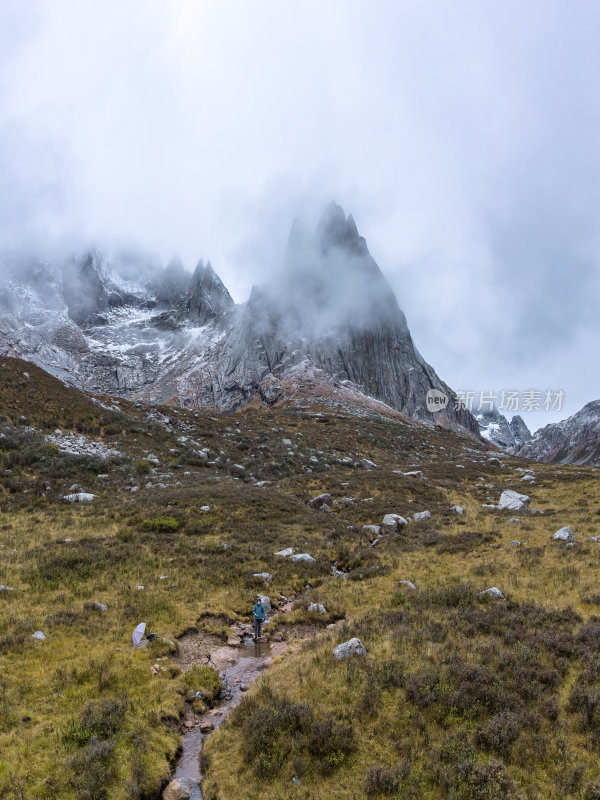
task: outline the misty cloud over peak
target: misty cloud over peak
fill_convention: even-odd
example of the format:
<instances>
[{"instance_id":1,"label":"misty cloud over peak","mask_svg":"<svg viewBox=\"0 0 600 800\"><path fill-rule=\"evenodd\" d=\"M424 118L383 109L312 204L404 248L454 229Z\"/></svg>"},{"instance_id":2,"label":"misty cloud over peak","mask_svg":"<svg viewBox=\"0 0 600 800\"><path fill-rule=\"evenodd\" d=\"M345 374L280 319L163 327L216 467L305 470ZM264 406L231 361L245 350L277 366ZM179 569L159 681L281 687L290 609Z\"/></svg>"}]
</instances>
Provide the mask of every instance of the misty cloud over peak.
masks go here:
<instances>
[{"instance_id":1,"label":"misty cloud over peak","mask_svg":"<svg viewBox=\"0 0 600 800\"><path fill-rule=\"evenodd\" d=\"M325 209L313 232L300 217L293 221L283 260L283 267L265 290L272 304L289 314L290 324L300 332L319 335L340 328L350 328L358 330L378 324L391 324L406 328L406 320L398 305L394 293L370 254L365 240L359 233L353 216L347 216L340 205L331 202Z\"/></svg>"}]
</instances>

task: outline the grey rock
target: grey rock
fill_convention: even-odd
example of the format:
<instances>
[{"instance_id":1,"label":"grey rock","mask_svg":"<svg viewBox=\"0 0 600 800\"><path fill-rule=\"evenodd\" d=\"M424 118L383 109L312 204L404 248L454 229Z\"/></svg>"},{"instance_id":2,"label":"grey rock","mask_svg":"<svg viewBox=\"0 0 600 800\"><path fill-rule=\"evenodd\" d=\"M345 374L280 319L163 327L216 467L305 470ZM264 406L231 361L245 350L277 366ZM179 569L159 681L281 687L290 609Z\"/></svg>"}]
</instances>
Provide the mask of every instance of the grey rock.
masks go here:
<instances>
[{"instance_id":1,"label":"grey rock","mask_svg":"<svg viewBox=\"0 0 600 800\"><path fill-rule=\"evenodd\" d=\"M99 612L103 613L108 611L108 606L104 604L97 601L94 601L92 604L95 610L99 611Z\"/></svg>"},{"instance_id":2,"label":"grey rock","mask_svg":"<svg viewBox=\"0 0 600 800\"><path fill-rule=\"evenodd\" d=\"M255 573L254 572L253 577L261 578L266 581L270 581L272 580L272 576L270 573L266 572L262 572L260 573Z\"/></svg>"},{"instance_id":3,"label":"grey rock","mask_svg":"<svg viewBox=\"0 0 600 800\"><path fill-rule=\"evenodd\" d=\"M327 612L325 608L322 604L318 603L310 603L308 606L308 612L315 612L321 614L326 614Z\"/></svg>"},{"instance_id":4,"label":"grey rock","mask_svg":"<svg viewBox=\"0 0 600 800\"><path fill-rule=\"evenodd\" d=\"M14 591L13 587L8 586L3 584L0 584L0 592L3 592Z\"/></svg>"},{"instance_id":5,"label":"grey rock","mask_svg":"<svg viewBox=\"0 0 600 800\"><path fill-rule=\"evenodd\" d=\"M518 540L513 540L509 543L508 547L517 547L521 546L522 543Z\"/></svg>"},{"instance_id":6,"label":"grey rock","mask_svg":"<svg viewBox=\"0 0 600 800\"><path fill-rule=\"evenodd\" d=\"M377 468L377 464L370 460L365 458L363 458L358 462L360 467L366 470L370 470L375 469Z\"/></svg>"},{"instance_id":7,"label":"grey rock","mask_svg":"<svg viewBox=\"0 0 600 800\"><path fill-rule=\"evenodd\" d=\"M399 586L403 586L411 590L411 591L415 591L417 588L415 584L408 580L403 580L399 581Z\"/></svg>"},{"instance_id":8,"label":"grey rock","mask_svg":"<svg viewBox=\"0 0 600 800\"><path fill-rule=\"evenodd\" d=\"M381 530L380 526L376 525L362 525L362 532L370 536L379 536Z\"/></svg>"},{"instance_id":9,"label":"grey rock","mask_svg":"<svg viewBox=\"0 0 600 800\"><path fill-rule=\"evenodd\" d=\"M421 512L416 512L413 516L414 522L416 522L431 519L431 515L430 511L426 510Z\"/></svg>"},{"instance_id":10,"label":"grey rock","mask_svg":"<svg viewBox=\"0 0 600 800\"><path fill-rule=\"evenodd\" d=\"M347 641L336 646L333 651L334 657L338 660L344 660L352 656L362 656L367 655L367 650L359 638L355 637Z\"/></svg>"},{"instance_id":11,"label":"grey rock","mask_svg":"<svg viewBox=\"0 0 600 800\"><path fill-rule=\"evenodd\" d=\"M291 561L296 562L304 563L308 563L315 562L315 559L307 553L301 553L297 554L294 554L289 557Z\"/></svg>"},{"instance_id":12,"label":"grey rock","mask_svg":"<svg viewBox=\"0 0 600 800\"><path fill-rule=\"evenodd\" d=\"M339 503L341 505L354 505L356 501L355 502L355 498L351 497L342 497L344 498L340 498Z\"/></svg>"},{"instance_id":13,"label":"grey rock","mask_svg":"<svg viewBox=\"0 0 600 800\"><path fill-rule=\"evenodd\" d=\"M309 506L314 509L320 509L324 505L330 506L332 502L332 498L331 494L325 492L315 497L309 501Z\"/></svg>"},{"instance_id":14,"label":"grey rock","mask_svg":"<svg viewBox=\"0 0 600 800\"><path fill-rule=\"evenodd\" d=\"M275 551L275 555L286 557L292 556L294 554L295 550L293 547L289 547L276 552Z\"/></svg>"},{"instance_id":15,"label":"grey rock","mask_svg":"<svg viewBox=\"0 0 600 800\"><path fill-rule=\"evenodd\" d=\"M533 515L543 515L544 513L544 511L537 508L531 508L530 510L530 514Z\"/></svg>"},{"instance_id":16,"label":"grey rock","mask_svg":"<svg viewBox=\"0 0 600 800\"><path fill-rule=\"evenodd\" d=\"M521 522L522 521L518 518L513 517L508 520L508 524L520 524Z\"/></svg>"},{"instance_id":17,"label":"grey rock","mask_svg":"<svg viewBox=\"0 0 600 800\"><path fill-rule=\"evenodd\" d=\"M42 641L46 639L46 635L41 631L39 630L34 632L31 636L32 639L38 640Z\"/></svg>"},{"instance_id":18,"label":"grey rock","mask_svg":"<svg viewBox=\"0 0 600 800\"><path fill-rule=\"evenodd\" d=\"M202 800L202 795L200 785L196 782L186 778L182 778L172 780L163 791L162 800Z\"/></svg>"},{"instance_id":19,"label":"grey rock","mask_svg":"<svg viewBox=\"0 0 600 800\"><path fill-rule=\"evenodd\" d=\"M565 526L560 529L556 531L552 538L554 541L575 542L575 535L569 526Z\"/></svg>"},{"instance_id":20,"label":"grey rock","mask_svg":"<svg viewBox=\"0 0 600 800\"><path fill-rule=\"evenodd\" d=\"M343 578L344 579L348 577L348 573L344 572L345 571L340 570L334 566L332 566L332 575L335 577Z\"/></svg>"},{"instance_id":21,"label":"grey rock","mask_svg":"<svg viewBox=\"0 0 600 800\"><path fill-rule=\"evenodd\" d=\"M399 529L408 525L408 521L400 515L396 514L386 514L382 520L381 529L383 533L391 533L395 532Z\"/></svg>"},{"instance_id":22,"label":"grey rock","mask_svg":"<svg viewBox=\"0 0 600 800\"><path fill-rule=\"evenodd\" d=\"M450 508L450 511L458 515L463 515L464 513L464 508L459 505L455 505Z\"/></svg>"},{"instance_id":23,"label":"grey rock","mask_svg":"<svg viewBox=\"0 0 600 800\"><path fill-rule=\"evenodd\" d=\"M520 494L513 490L504 490L501 495L498 505L498 508L504 510L528 510L530 499L527 495Z\"/></svg>"},{"instance_id":24,"label":"grey rock","mask_svg":"<svg viewBox=\"0 0 600 800\"><path fill-rule=\"evenodd\" d=\"M62 499L69 502L74 503L81 503L90 502L97 496L91 493L81 492L76 493L64 495Z\"/></svg>"},{"instance_id":25,"label":"grey rock","mask_svg":"<svg viewBox=\"0 0 600 800\"><path fill-rule=\"evenodd\" d=\"M479 596L486 595L492 597L493 599L504 600L505 598L502 592L498 588L494 586L482 591L478 593Z\"/></svg>"},{"instance_id":26,"label":"grey rock","mask_svg":"<svg viewBox=\"0 0 600 800\"><path fill-rule=\"evenodd\" d=\"M245 475L246 474L246 470L244 466L239 464L234 464L231 468L231 472L235 475L241 477Z\"/></svg>"},{"instance_id":27,"label":"grey rock","mask_svg":"<svg viewBox=\"0 0 600 800\"><path fill-rule=\"evenodd\" d=\"M261 604L264 606L266 614L270 614L272 609L271 603L269 597L265 595L258 595L261 601Z\"/></svg>"}]
</instances>

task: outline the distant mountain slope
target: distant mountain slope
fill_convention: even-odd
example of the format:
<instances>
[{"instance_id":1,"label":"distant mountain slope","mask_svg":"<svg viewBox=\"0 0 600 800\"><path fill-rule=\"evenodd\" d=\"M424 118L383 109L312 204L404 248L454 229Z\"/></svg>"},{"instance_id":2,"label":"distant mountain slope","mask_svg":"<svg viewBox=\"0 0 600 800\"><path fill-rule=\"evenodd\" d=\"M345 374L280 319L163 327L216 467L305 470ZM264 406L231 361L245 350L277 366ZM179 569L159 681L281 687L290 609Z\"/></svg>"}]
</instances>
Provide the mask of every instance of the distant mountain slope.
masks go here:
<instances>
[{"instance_id":1,"label":"distant mountain slope","mask_svg":"<svg viewBox=\"0 0 600 800\"><path fill-rule=\"evenodd\" d=\"M600 466L600 399L586 404L580 411L563 421L545 426L534 434L531 440L525 443L517 452L518 456L553 463Z\"/></svg>"},{"instance_id":2,"label":"distant mountain slope","mask_svg":"<svg viewBox=\"0 0 600 800\"><path fill-rule=\"evenodd\" d=\"M476 412L475 417L479 425L481 436L501 448L511 452L519 450L531 437L531 432L522 418L516 414L510 421L494 407L490 410Z\"/></svg>"},{"instance_id":3,"label":"distant mountain slope","mask_svg":"<svg viewBox=\"0 0 600 800\"><path fill-rule=\"evenodd\" d=\"M390 287L357 230L353 219L334 203L327 208L315 231L309 231L298 221L293 224L281 271L264 287L254 288L248 302L237 307L211 265L200 263L191 277L176 258L163 271L153 262L148 270L131 255L108 258L95 251L58 263L35 261L5 264L0 296L0 352L32 360L53 374L84 389L164 403L219 410L236 410L256 398L269 405L292 396L300 402L317 400L326 383L329 400L369 406L374 399L412 417L451 426L460 425L477 435L478 424L468 411L454 408L455 395L416 350L405 318ZM426 393L434 387L451 397L446 409L433 416L426 408Z\"/></svg>"}]
</instances>

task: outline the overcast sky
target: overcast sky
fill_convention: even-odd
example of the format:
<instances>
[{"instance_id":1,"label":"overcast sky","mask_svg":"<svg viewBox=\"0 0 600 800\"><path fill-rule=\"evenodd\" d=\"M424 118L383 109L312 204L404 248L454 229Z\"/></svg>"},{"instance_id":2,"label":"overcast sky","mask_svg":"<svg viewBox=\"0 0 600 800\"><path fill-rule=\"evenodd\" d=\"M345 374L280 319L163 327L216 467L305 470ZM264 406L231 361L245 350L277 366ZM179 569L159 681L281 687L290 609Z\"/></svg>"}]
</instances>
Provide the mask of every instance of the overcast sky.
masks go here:
<instances>
[{"instance_id":1,"label":"overcast sky","mask_svg":"<svg viewBox=\"0 0 600 800\"><path fill-rule=\"evenodd\" d=\"M445 381L458 390L563 390L566 394L562 412L522 415L533 428L572 414L588 401L599 398L600 292L600 94L598 90L600 7L596 0L501 0L364 0L291 1L179 0L2 0L0 7L0 245L20 246L67 234L97 240L128 239L168 257L177 251L190 269L199 258L209 258L237 301L246 300L251 286L279 262L293 216L311 214L334 198L352 213L373 254L395 290L418 348Z\"/></svg>"}]
</instances>

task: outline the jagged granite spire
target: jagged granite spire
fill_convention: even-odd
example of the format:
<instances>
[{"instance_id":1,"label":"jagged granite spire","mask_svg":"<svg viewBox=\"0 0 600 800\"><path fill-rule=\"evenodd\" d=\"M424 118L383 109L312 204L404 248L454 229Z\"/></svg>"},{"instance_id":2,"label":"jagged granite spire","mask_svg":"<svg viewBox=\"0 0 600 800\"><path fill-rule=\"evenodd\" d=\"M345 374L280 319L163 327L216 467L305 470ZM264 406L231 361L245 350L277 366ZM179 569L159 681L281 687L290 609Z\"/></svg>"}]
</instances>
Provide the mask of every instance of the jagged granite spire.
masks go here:
<instances>
[{"instance_id":1,"label":"jagged granite spire","mask_svg":"<svg viewBox=\"0 0 600 800\"><path fill-rule=\"evenodd\" d=\"M218 318L233 306L233 301L228 291L218 275L214 271L210 262L205 265L201 260L197 266L191 281L188 293L188 308L190 318L198 321L199 324L204 324L211 320Z\"/></svg>"}]
</instances>

